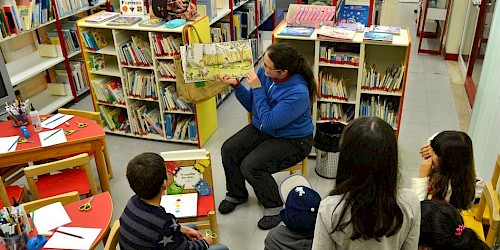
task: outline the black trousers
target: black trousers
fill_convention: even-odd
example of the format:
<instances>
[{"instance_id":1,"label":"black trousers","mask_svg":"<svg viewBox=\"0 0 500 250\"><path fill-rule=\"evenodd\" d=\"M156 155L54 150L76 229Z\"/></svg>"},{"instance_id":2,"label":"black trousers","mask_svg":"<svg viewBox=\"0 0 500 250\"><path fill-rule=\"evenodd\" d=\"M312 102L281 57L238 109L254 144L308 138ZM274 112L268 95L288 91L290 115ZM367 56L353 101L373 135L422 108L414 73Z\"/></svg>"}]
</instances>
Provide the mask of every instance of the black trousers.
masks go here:
<instances>
[{"instance_id":1,"label":"black trousers","mask_svg":"<svg viewBox=\"0 0 500 250\"><path fill-rule=\"evenodd\" d=\"M272 174L292 166L303 160L309 153L312 147L312 135L305 138L275 138L259 131L253 125L249 124L224 142L221 151L222 157L222 161L226 177L226 182L227 196L242 201L248 199L248 192L245 186L245 179L252 186L257 197L265 208L272 208L281 207L283 204L278 191L278 186L272 175Z\"/></svg>"}]
</instances>

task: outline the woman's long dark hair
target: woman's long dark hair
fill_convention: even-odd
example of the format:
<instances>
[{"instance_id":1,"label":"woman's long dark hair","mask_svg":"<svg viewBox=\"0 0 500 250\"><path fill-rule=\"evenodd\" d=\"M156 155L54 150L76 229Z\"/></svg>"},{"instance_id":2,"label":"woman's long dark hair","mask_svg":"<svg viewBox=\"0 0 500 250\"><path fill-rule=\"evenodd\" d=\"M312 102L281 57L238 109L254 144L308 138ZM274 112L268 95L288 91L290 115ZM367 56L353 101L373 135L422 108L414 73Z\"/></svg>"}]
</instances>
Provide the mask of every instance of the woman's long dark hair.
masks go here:
<instances>
[{"instance_id":1,"label":"woman's long dark hair","mask_svg":"<svg viewBox=\"0 0 500 250\"><path fill-rule=\"evenodd\" d=\"M425 200L421 202L421 220L419 242L419 246L429 247L433 249L468 250L491 249L482 241L481 241L473 230L469 228L464 228L461 232L457 233L457 228L464 224L463 218L457 208L446 202L441 200Z\"/></svg>"},{"instance_id":2,"label":"woman's long dark hair","mask_svg":"<svg viewBox=\"0 0 500 250\"><path fill-rule=\"evenodd\" d=\"M438 157L439 167L433 169L431 173L431 186L436 199L444 200L447 192L449 183L451 182L452 192L449 203L457 208L465 210L471 206L475 196L475 173L474 166L472 142L470 138L466 133L459 131L443 131L434 137L430 144L433 150Z\"/></svg>"},{"instance_id":3,"label":"woman's long dark hair","mask_svg":"<svg viewBox=\"0 0 500 250\"><path fill-rule=\"evenodd\" d=\"M398 177L398 153L397 142L394 130L389 124L377 117L361 117L352 121L345 127L341 137L336 186L328 195L342 195L342 200L346 200L337 223L334 227L334 231L342 230L352 223L353 233L350 240L379 238L385 236L389 237L397 233L401 228L403 221L403 214L396 201ZM348 210L350 210L350 217L347 222L343 222Z\"/></svg>"},{"instance_id":4,"label":"woman's long dark hair","mask_svg":"<svg viewBox=\"0 0 500 250\"><path fill-rule=\"evenodd\" d=\"M307 83L309 94L310 101L312 104L316 100L317 92L317 83L312 70L310 66L306 60L303 55L299 54L297 50L291 45L287 43L276 43L269 46L266 52L270 60L273 62L276 69L287 70L291 75L296 74L300 74L304 78Z\"/></svg>"}]
</instances>

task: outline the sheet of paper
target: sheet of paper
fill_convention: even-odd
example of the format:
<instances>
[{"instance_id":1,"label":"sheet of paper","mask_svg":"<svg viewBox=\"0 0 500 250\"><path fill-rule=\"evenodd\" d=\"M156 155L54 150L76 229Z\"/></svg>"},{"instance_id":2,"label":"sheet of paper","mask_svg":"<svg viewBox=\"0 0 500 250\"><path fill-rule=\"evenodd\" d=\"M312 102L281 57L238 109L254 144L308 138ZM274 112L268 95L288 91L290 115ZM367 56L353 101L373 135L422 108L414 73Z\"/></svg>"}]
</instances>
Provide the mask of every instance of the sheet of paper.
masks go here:
<instances>
[{"instance_id":1,"label":"sheet of paper","mask_svg":"<svg viewBox=\"0 0 500 250\"><path fill-rule=\"evenodd\" d=\"M46 131L38 133L42 147L46 147L66 142L67 140L66 136L63 129L58 129L54 130Z\"/></svg>"},{"instance_id":2,"label":"sheet of paper","mask_svg":"<svg viewBox=\"0 0 500 250\"><path fill-rule=\"evenodd\" d=\"M166 195L162 196L160 205L165 208L166 212L172 214L178 218L195 217L197 213L198 193L187 193L189 194L170 195Z\"/></svg>"},{"instance_id":3,"label":"sheet of paper","mask_svg":"<svg viewBox=\"0 0 500 250\"><path fill-rule=\"evenodd\" d=\"M75 116L72 115L58 114L55 115L42 122L42 127L45 128L49 129L53 129L62 124Z\"/></svg>"},{"instance_id":4,"label":"sheet of paper","mask_svg":"<svg viewBox=\"0 0 500 250\"><path fill-rule=\"evenodd\" d=\"M100 228L93 228L71 227L59 227L57 230L44 246L44 248L70 249L90 249L93 243L99 234L101 230ZM60 231L65 232L83 237L83 239L58 232Z\"/></svg>"},{"instance_id":5,"label":"sheet of paper","mask_svg":"<svg viewBox=\"0 0 500 250\"><path fill-rule=\"evenodd\" d=\"M15 151L17 146L17 142L19 138L19 136L12 136L8 137L0 137L0 153L4 153L11 152Z\"/></svg>"},{"instance_id":6,"label":"sheet of paper","mask_svg":"<svg viewBox=\"0 0 500 250\"><path fill-rule=\"evenodd\" d=\"M71 219L70 219L61 202L56 202L43 207L38 209L34 211L34 224L38 232L47 232L61 226L71 223Z\"/></svg>"}]
</instances>

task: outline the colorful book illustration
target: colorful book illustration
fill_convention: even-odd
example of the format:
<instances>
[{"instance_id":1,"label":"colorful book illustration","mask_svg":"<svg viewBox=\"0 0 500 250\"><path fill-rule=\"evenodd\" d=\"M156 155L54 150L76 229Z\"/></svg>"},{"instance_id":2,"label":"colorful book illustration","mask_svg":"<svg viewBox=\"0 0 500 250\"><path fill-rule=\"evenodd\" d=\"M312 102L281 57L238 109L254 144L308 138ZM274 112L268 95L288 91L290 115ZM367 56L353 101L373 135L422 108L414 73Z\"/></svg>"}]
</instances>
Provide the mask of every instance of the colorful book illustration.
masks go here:
<instances>
[{"instance_id":1,"label":"colorful book illustration","mask_svg":"<svg viewBox=\"0 0 500 250\"><path fill-rule=\"evenodd\" d=\"M322 26L317 32L318 36L321 38L347 40L353 40L354 37L356 33L356 31L348 30L327 26Z\"/></svg>"},{"instance_id":2,"label":"colorful book illustration","mask_svg":"<svg viewBox=\"0 0 500 250\"><path fill-rule=\"evenodd\" d=\"M384 33L388 33L398 35L400 34L401 27L387 26L375 25L371 25L370 27L370 31L375 32Z\"/></svg>"},{"instance_id":3,"label":"colorful book illustration","mask_svg":"<svg viewBox=\"0 0 500 250\"><path fill-rule=\"evenodd\" d=\"M181 46L181 55L185 80L187 82L197 82L215 79L215 75L227 75L233 77L244 77L246 73L254 70L253 63L252 49L250 40L242 40L240 41L236 41L219 43L205 44L192 44L185 46Z\"/></svg>"},{"instance_id":4,"label":"colorful book illustration","mask_svg":"<svg viewBox=\"0 0 500 250\"><path fill-rule=\"evenodd\" d=\"M165 20L158 18L154 18L146 20L145 20L139 23L138 26L143 27L158 27L165 24L166 22Z\"/></svg>"},{"instance_id":5,"label":"colorful book illustration","mask_svg":"<svg viewBox=\"0 0 500 250\"><path fill-rule=\"evenodd\" d=\"M131 17L121 16L119 17L114 19L107 23L106 24L106 25L113 26L130 26L135 24L141 21L142 19L142 17Z\"/></svg>"},{"instance_id":6,"label":"colorful book illustration","mask_svg":"<svg viewBox=\"0 0 500 250\"><path fill-rule=\"evenodd\" d=\"M85 22L94 23L101 23L105 21L107 21L119 16L119 13L111 12L102 12L104 13L97 14L85 19Z\"/></svg>"},{"instance_id":7,"label":"colorful book illustration","mask_svg":"<svg viewBox=\"0 0 500 250\"><path fill-rule=\"evenodd\" d=\"M124 16L144 16L146 11L145 5L145 1L141 0L126 0L128 1L121 0L120 3L120 14Z\"/></svg>"},{"instance_id":8,"label":"colorful book illustration","mask_svg":"<svg viewBox=\"0 0 500 250\"><path fill-rule=\"evenodd\" d=\"M196 217L197 213L198 193L187 193L189 194L167 195L162 196L160 204L165 210L168 213L172 213L176 218Z\"/></svg>"},{"instance_id":9,"label":"colorful book illustration","mask_svg":"<svg viewBox=\"0 0 500 250\"><path fill-rule=\"evenodd\" d=\"M279 34L280 35L289 36L293 36L310 37L313 32L314 32L314 28L312 27L305 27L291 26L293 27L285 26Z\"/></svg>"},{"instance_id":10,"label":"colorful book illustration","mask_svg":"<svg viewBox=\"0 0 500 250\"><path fill-rule=\"evenodd\" d=\"M378 42L387 43L392 43L393 37L393 35L388 33L381 33L368 31L364 33L363 40L366 41Z\"/></svg>"},{"instance_id":11,"label":"colorful book illustration","mask_svg":"<svg viewBox=\"0 0 500 250\"><path fill-rule=\"evenodd\" d=\"M342 22L337 22L334 27L337 28L345 29L346 30L350 30L358 32L363 32L365 27L365 25L361 23L357 22L352 23Z\"/></svg>"}]
</instances>

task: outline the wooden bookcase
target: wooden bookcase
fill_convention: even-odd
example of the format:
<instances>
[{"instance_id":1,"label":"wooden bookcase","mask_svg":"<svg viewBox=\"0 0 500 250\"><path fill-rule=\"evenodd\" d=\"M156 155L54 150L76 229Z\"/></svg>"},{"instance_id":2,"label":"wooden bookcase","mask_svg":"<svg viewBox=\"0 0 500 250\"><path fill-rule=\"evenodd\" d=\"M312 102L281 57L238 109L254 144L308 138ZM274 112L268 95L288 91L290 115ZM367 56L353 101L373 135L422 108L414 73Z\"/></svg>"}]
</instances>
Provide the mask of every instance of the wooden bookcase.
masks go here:
<instances>
[{"instance_id":1,"label":"wooden bookcase","mask_svg":"<svg viewBox=\"0 0 500 250\"><path fill-rule=\"evenodd\" d=\"M97 24L87 23L83 19L77 22L77 27L80 40L86 39L82 33L90 31L98 31L103 35L109 45L96 51L88 50L83 45L81 46L86 64L87 73L91 82L95 79L104 76L108 76L118 80L122 83L122 88L125 99L125 104L109 103L105 103L98 100L96 95L96 91L91 83L91 89L94 107L96 111L100 112L100 106L104 106L123 109L126 113L129 120L133 119L135 111L130 108L137 102L145 103L149 107L160 109L160 120L162 132L166 135L165 117L168 115L180 115L192 118L196 123L196 129L197 135L195 141L187 137L184 139L176 139L168 138L159 134L150 133L136 134L115 129L105 128L106 132L111 133L141 138L184 143L196 144L200 147L204 144L213 133L217 127L217 115L216 110L215 97L202 103L194 105L194 112L178 111L169 111L164 103L161 89L169 85L175 86L175 79L166 79L161 76L158 65L161 61L173 62L173 56L159 57L152 53L153 65L149 67L129 66L120 64L119 53L120 49L119 45L131 39L131 35L141 35L147 38L152 51L154 51L154 46L153 37L157 34L163 34L167 35L174 34L181 35L183 30L183 26L172 29L167 29L163 27L154 28L140 27L136 24L131 26L109 26L105 24L107 22ZM158 99L133 97L127 95L126 80L126 72L131 69L139 69L152 72L155 80L153 84L158 97ZM196 36L192 30L189 30L188 38L190 43L195 43L199 42L210 43L209 23L209 19L205 16L198 19L192 23L197 29L201 37L201 41L197 41ZM89 70L91 56L104 54L105 68L95 71Z\"/></svg>"},{"instance_id":2,"label":"wooden bookcase","mask_svg":"<svg viewBox=\"0 0 500 250\"><path fill-rule=\"evenodd\" d=\"M0 39L0 44L3 55L11 82L17 94L21 96L24 100L29 99L30 101L41 114L49 114L73 100L77 100L78 95L86 91L84 90L77 93L75 89L75 84L71 76L72 72L69 59L81 53L79 51L69 54L64 46L57 45L56 49L57 53L56 57L41 57L38 50L39 44L44 43L45 33L51 29L57 30L59 41L64 41L61 25L61 21L73 16L80 16L108 2L103 0L92 6L83 7L79 9L72 9L62 15L58 13L58 8L54 7L63 1L49 0L50 4L50 8L47 22L43 23L36 27ZM47 88L47 83L55 82L51 71L52 67L64 62L69 84L65 84L66 95L61 96L48 94Z\"/></svg>"},{"instance_id":3,"label":"wooden bookcase","mask_svg":"<svg viewBox=\"0 0 500 250\"><path fill-rule=\"evenodd\" d=\"M335 105L341 105L343 113L351 106L354 111L354 115L352 119L362 116L362 107L366 100L375 100L375 103L383 103L384 99L393 103L394 117L393 122L389 122L393 127L397 136L399 132L406 82L408 65L411 46L411 39L408 29L401 29L401 35L395 35L392 44L374 43L363 40L363 33L358 32L352 41L331 40L319 39L316 31L309 37L299 37L278 35L285 26L284 21L277 26L273 33L273 43L282 42L286 42L292 44L299 52L303 54L311 65L318 81L318 92L321 93L320 73L325 72L329 73L338 78L344 77L347 83L347 87L349 90L349 96L346 101L334 98L318 97L312 111L313 120L315 124L327 122L340 122L346 124L349 122L344 119L344 113L340 120L326 118L321 116L320 108L322 104ZM368 65L375 65L379 72L383 74L385 70L393 65L400 66L404 66L401 71L404 72L401 81L401 86L397 92L378 90L372 90L362 89L365 64ZM359 66L355 66L346 64L336 64L320 62L320 47L335 45L346 45L359 47Z\"/></svg>"}]
</instances>

